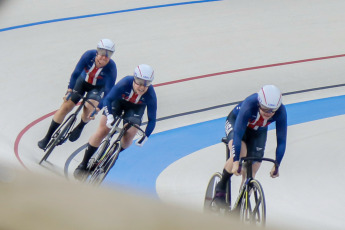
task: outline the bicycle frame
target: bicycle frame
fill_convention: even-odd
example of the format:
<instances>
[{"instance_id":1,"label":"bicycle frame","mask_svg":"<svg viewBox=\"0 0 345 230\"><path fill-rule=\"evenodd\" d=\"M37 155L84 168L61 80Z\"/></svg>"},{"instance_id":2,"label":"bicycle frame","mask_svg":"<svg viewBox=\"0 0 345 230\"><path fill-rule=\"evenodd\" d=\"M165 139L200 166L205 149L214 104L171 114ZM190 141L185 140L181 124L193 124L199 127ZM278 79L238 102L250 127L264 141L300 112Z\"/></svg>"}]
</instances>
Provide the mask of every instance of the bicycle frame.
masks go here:
<instances>
[{"instance_id":1,"label":"bicycle frame","mask_svg":"<svg viewBox=\"0 0 345 230\"><path fill-rule=\"evenodd\" d=\"M90 158L87 168L89 172L95 164L96 166L100 160L101 161L104 157L105 156L104 154L108 148L110 144L110 142L113 136L117 133L121 131L121 128L119 128L120 122L121 124L121 119L118 118L120 117L116 117L114 124L114 125L111 129L107 135L102 141L95 154Z\"/></svg>"},{"instance_id":2,"label":"bicycle frame","mask_svg":"<svg viewBox=\"0 0 345 230\"><path fill-rule=\"evenodd\" d=\"M94 155L93 160L89 161L88 168L89 173L91 172L89 183L93 184L98 185L102 182L110 170L114 165L119 155L121 147L121 140L129 128L134 127L140 131L145 136L145 132L137 125L131 121L124 119L123 114L116 118L114 125L108 134L104 139L102 143ZM110 142L115 133L119 133L116 139L110 144ZM128 123L121 128L119 126L122 120ZM85 179L86 181L88 174Z\"/></svg>"},{"instance_id":3,"label":"bicycle frame","mask_svg":"<svg viewBox=\"0 0 345 230\"><path fill-rule=\"evenodd\" d=\"M82 99L81 103L80 104L75 111L75 112L70 115L59 127L53 134L51 139L44 150L46 153L42 158L39 163L40 164L44 161L46 161L49 156L56 146L61 145L66 142L75 124L77 117L77 116L81 110L84 106L86 102L90 104L94 109L94 114L96 111L96 106L88 99L79 95ZM71 95L70 93L66 98L66 101L70 99Z\"/></svg>"},{"instance_id":4,"label":"bicycle frame","mask_svg":"<svg viewBox=\"0 0 345 230\"><path fill-rule=\"evenodd\" d=\"M278 167L277 162L274 160L269 158L249 157L240 158L239 167L242 168L242 163L246 162L245 169L246 167L246 180L244 184L243 184L241 188L234 207L231 211L240 215L240 216L243 221L248 221L253 224L258 224L264 226L266 222L266 210L265 199L263 189L259 181L253 178L252 171L252 166L255 161L268 161L274 163L276 168ZM251 202L251 196L254 197ZM252 208L252 202L255 205Z\"/></svg>"},{"instance_id":5,"label":"bicycle frame","mask_svg":"<svg viewBox=\"0 0 345 230\"><path fill-rule=\"evenodd\" d=\"M221 213L226 214L238 214L242 221L252 223L252 224L264 226L266 222L266 210L265 199L262 186L259 181L253 178L252 170L252 166L255 161L267 161L271 162L275 164L276 174L278 169L278 165L275 160L268 158L248 157L244 157L239 160L239 173L242 168L243 162L246 162L245 166L246 172L246 179L241 187L234 206L235 207L231 208L231 182L230 178L227 185L226 194L226 205L222 206L218 206L214 201L215 196L216 192L215 193L216 184L222 179L222 174L218 172L213 175L210 180L207 187L205 196L204 205L205 210L209 210L213 212ZM226 138L222 138L222 142L226 145L226 160L228 160L230 156L230 152Z\"/></svg>"}]
</instances>

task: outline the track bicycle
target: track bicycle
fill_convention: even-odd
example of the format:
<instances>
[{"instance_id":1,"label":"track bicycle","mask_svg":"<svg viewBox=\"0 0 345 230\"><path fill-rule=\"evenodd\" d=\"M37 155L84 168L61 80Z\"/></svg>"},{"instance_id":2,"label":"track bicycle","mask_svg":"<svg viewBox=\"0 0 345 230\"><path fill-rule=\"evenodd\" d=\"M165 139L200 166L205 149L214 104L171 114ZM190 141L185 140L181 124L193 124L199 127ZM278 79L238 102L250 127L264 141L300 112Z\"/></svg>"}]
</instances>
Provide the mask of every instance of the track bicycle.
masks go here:
<instances>
[{"instance_id":1,"label":"track bicycle","mask_svg":"<svg viewBox=\"0 0 345 230\"><path fill-rule=\"evenodd\" d=\"M136 124L141 120L133 117L125 119L122 115L115 117L113 126L107 135L103 140L97 150L90 159L87 166L87 172L82 180L94 185L100 185L103 181L110 170L114 165L118 158L121 148L121 140L129 128L134 127L139 130L138 135L142 137L145 135L145 131L144 131ZM118 134L116 139L111 143L112 137L116 134ZM119 127L121 123L124 123L123 127Z\"/></svg>"},{"instance_id":2,"label":"track bicycle","mask_svg":"<svg viewBox=\"0 0 345 230\"><path fill-rule=\"evenodd\" d=\"M66 142L70 135L73 129L79 113L86 103L89 103L94 109L94 110L92 114L93 116L96 112L96 107L86 96L84 97L78 94L82 99L79 106L77 108L74 113L71 114L59 127L54 133L51 138L49 142L44 150L46 152L44 156L42 158L39 163L40 165L44 160L45 162L55 148L56 146L61 145ZM68 93L70 94L66 97L66 101L68 101L72 95L72 93Z\"/></svg>"},{"instance_id":3,"label":"track bicycle","mask_svg":"<svg viewBox=\"0 0 345 230\"><path fill-rule=\"evenodd\" d=\"M239 172L243 166L246 172L246 179L240 190L234 206L235 207L231 208L231 180L228 181L226 189L226 204L222 207L217 206L214 199L216 191L215 192L216 184L222 179L222 174L218 172L213 175L210 180L206 191L204 203L204 209L209 210L213 212L222 212L225 214L234 214L239 216L240 220L244 222L259 226L265 226L266 222L266 206L264 193L263 188L259 181L252 176L252 166L254 162L261 161L268 161L274 163L276 170L273 174L276 174L278 170L278 165L276 161L272 159L268 158L254 157L242 157L239 162ZM228 160L230 152L228 147L226 138L222 138L222 142L226 144L226 154Z\"/></svg>"}]
</instances>

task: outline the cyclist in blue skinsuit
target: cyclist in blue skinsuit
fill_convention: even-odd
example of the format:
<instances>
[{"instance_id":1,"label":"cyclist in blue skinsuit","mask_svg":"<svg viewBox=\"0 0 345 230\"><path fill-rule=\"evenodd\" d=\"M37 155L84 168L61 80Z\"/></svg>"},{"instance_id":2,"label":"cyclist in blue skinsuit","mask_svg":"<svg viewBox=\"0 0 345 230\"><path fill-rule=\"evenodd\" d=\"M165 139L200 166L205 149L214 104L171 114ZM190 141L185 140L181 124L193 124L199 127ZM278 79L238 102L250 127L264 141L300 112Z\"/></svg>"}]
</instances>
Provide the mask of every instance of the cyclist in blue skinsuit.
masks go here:
<instances>
[{"instance_id":1,"label":"cyclist in blue skinsuit","mask_svg":"<svg viewBox=\"0 0 345 230\"><path fill-rule=\"evenodd\" d=\"M268 125L275 121L276 125L276 135L277 139L276 158L278 165L280 165L284 155L286 147L287 129L287 115L285 106L282 103L282 96L280 91L275 85L266 85L261 88L259 92L251 95L233 109L228 116L226 121L225 128L229 148L231 152L231 156L227 161L224 168L221 181L217 184L216 189L215 202L221 206L225 203L225 198L226 184L234 173L237 177L242 172L238 172L239 166L239 161L240 157L250 156L257 157L263 157L267 138ZM270 173L271 177L274 178L279 176L279 172L274 165ZM253 165L253 177L256 174L262 162L255 162ZM244 176L243 174L242 185L244 181Z\"/></svg>"},{"instance_id":2,"label":"cyclist in blue skinsuit","mask_svg":"<svg viewBox=\"0 0 345 230\"><path fill-rule=\"evenodd\" d=\"M115 50L115 45L110 39L102 39L97 46L97 50L90 50L85 52L77 64L71 76L67 91L65 96L63 99L64 101L59 110L55 113L50 126L45 137L41 140L38 143L39 148L44 149L47 145L53 134L63 121L65 117L75 106L81 98L79 95L83 96L87 91L87 96L96 107L102 99L111 89L115 83L117 75L117 70L115 62L111 58L111 57ZM69 138L70 141L76 141L79 137L84 127L89 120L89 115L93 108L87 103L86 103L82 113L80 122L72 132ZM66 101L66 96L71 94L70 100Z\"/></svg>"},{"instance_id":3,"label":"cyclist in blue skinsuit","mask_svg":"<svg viewBox=\"0 0 345 230\"><path fill-rule=\"evenodd\" d=\"M142 146L153 131L156 124L157 102L156 94L153 86L151 85L154 78L154 71L149 65L141 64L135 68L134 76L127 76L120 80L112 89L109 94L104 98L103 102L98 105L98 109L101 109L104 105L104 112L101 118L99 127L96 132L90 138L82 161L76 169L74 175L76 179L81 180L84 176L86 172L86 168L89 160L99 147L104 137L109 133L114 121L114 116L119 116L124 111L124 118L135 117L138 121L137 125L140 125L145 109L147 108L148 123L145 130L145 136L136 142L137 146ZM134 127L131 127L121 140L121 151L122 151L130 146L138 130Z\"/></svg>"}]
</instances>

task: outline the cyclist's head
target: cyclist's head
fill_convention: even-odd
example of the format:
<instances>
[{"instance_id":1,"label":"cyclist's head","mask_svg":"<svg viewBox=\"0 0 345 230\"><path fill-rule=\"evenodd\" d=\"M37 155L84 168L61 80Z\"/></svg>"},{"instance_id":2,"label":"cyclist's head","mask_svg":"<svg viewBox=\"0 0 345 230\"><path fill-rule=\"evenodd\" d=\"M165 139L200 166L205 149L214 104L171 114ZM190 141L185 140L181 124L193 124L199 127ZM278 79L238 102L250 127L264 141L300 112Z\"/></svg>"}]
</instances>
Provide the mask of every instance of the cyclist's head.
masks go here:
<instances>
[{"instance_id":1,"label":"cyclist's head","mask_svg":"<svg viewBox=\"0 0 345 230\"><path fill-rule=\"evenodd\" d=\"M142 85L146 87L150 86L152 83L154 79L154 72L151 66L145 64L141 64L137 66L134 71L134 82L138 85Z\"/></svg>"},{"instance_id":2,"label":"cyclist's head","mask_svg":"<svg viewBox=\"0 0 345 230\"><path fill-rule=\"evenodd\" d=\"M276 86L272 85L266 85L262 87L258 93L258 100L260 108L265 112L270 113L276 112L279 108L282 102L282 95L280 91Z\"/></svg>"},{"instance_id":3,"label":"cyclist's head","mask_svg":"<svg viewBox=\"0 0 345 230\"><path fill-rule=\"evenodd\" d=\"M101 39L97 45L97 54L103 56L105 56L109 58L112 56L115 51L115 46L114 42L109 39Z\"/></svg>"}]
</instances>

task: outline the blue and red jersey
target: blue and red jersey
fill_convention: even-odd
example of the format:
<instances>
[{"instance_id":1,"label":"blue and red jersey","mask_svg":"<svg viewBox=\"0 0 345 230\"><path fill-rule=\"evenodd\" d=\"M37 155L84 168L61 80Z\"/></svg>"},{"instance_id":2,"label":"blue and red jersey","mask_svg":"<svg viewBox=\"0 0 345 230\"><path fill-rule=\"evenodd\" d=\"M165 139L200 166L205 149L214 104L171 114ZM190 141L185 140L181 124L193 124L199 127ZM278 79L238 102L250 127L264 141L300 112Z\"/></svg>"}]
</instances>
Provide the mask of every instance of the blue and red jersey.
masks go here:
<instances>
[{"instance_id":1,"label":"blue and red jersey","mask_svg":"<svg viewBox=\"0 0 345 230\"><path fill-rule=\"evenodd\" d=\"M84 53L77 64L71 76L70 81L68 87L69 89L73 89L76 83L77 79L81 76L87 82L92 85L97 86L104 86L104 93L106 96L114 85L117 77L117 68L115 63L111 58L107 65L101 68L97 68L95 64L95 59L97 54L97 50L89 50Z\"/></svg>"},{"instance_id":2,"label":"blue and red jersey","mask_svg":"<svg viewBox=\"0 0 345 230\"><path fill-rule=\"evenodd\" d=\"M276 134L277 140L276 157L276 161L280 164L284 155L286 147L287 133L287 114L285 106L282 104L272 117L266 120L260 115L259 109L258 94L254 93L246 98L246 99L237 105L232 111L236 118L234 129L233 148L235 155L234 161L239 161L239 155L241 148L241 141L246 129L249 128L259 132L268 130L268 125L275 121L276 125Z\"/></svg>"},{"instance_id":3,"label":"blue and red jersey","mask_svg":"<svg viewBox=\"0 0 345 230\"><path fill-rule=\"evenodd\" d=\"M110 92L98 106L101 110L105 106L109 113L112 113L112 102L115 100L123 100L127 101L131 103L140 105L147 106L147 111L148 123L146 127L145 134L148 138L154 130L156 124L157 104L157 99L155 91L152 85L149 86L147 91L141 96L140 96L134 92L133 87L134 76L127 76L122 79L112 88Z\"/></svg>"}]
</instances>

